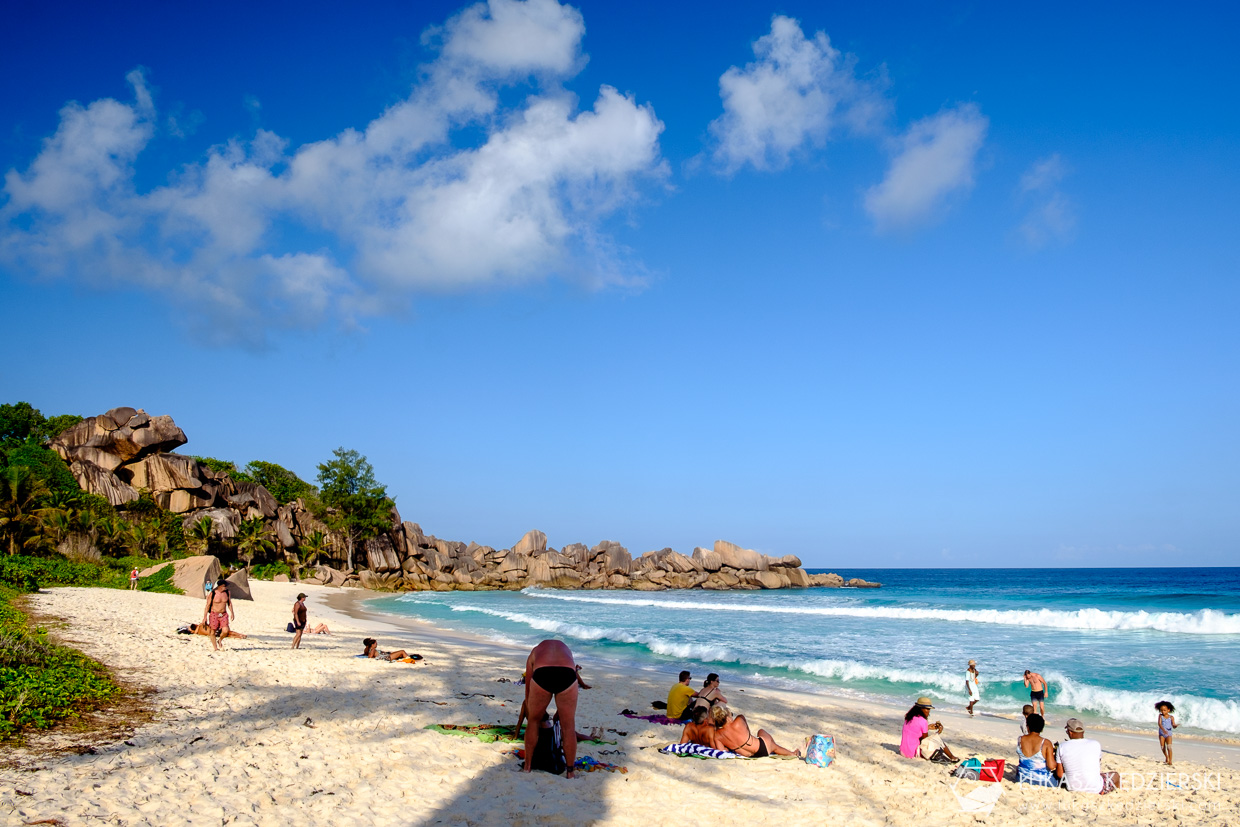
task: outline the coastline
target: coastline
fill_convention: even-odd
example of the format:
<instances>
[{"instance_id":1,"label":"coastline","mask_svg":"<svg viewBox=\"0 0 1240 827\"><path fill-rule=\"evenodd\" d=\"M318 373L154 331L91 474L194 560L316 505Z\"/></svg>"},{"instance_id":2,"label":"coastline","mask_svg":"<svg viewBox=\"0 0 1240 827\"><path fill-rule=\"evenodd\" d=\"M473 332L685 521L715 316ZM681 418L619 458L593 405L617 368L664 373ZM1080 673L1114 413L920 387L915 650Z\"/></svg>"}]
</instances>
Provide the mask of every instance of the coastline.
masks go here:
<instances>
[{"instance_id":1,"label":"coastline","mask_svg":"<svg viewBox=\"0 0 1240 827\"><path fill-rule=\"evenodd\" d=\"M664 756L651 747L678 740L679 729L621 717L619 709L649 710L649 701L664 698L672 677L638 670L630 674L582 663L594 689L581 693L578 727L605 726L616 746L583 747L580 753L627 767L628 773L595 772L573 780L518 772L506 746L447 736L422 729L431 723L514 723L523 690L514 684L525 661L523 649L369 611L361 604L373 593L254 581L254 602L238 602L236 629L252 635L216 655L203 637L176 635L176 624L199 619L202 601L191 597L98 589L57 588L30 597L31 608L67 622L60 636L134 682L150 687L151 720L126 737L55 755L11 749L0 772L0 812L15 823L54 817L74 824L96 818L131 824L167 824L219 820L238 824L303 823L660 824L683 818L668 811L667 802L691 799L727 824L780 819L788 823L821 823L825 812L845 824L962 823L957 793L945 767L902 759L896 751L902 707L735 683L729 704L791 748L818 732L835 735L840 760L825 771L795 760L702 761ZM1218 789L1131 789L1101 799L1004 783L992 817L1004 824L1070 823L1087 811L1100 823L1131 824L1133 813L1175 815L1189 825L1240 813L1240 748L1177 738L1177 773L1208 773ZM1014 761L1015 721L987 716L975 719L949 709L938 711L953 750ZM1105 745L1104 768L1155 779L1162 772L1153 735L1090 731ZM328 622L333 636L307 636L295 653L284 630L296 592L307 591L311 622ZM368 632L386 648L406 648L424 655L425 665L390 664L354 658Z\"/></svg>"}]
</instances>

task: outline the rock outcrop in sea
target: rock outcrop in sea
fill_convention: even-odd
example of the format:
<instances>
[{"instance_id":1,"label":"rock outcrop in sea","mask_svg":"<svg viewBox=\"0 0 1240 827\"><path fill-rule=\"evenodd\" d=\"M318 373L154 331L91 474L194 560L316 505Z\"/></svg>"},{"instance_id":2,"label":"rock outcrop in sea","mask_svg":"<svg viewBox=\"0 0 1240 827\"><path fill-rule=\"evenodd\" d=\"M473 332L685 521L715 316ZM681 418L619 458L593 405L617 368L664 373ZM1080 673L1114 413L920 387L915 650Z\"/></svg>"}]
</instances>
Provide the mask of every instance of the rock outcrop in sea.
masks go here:
<instances>
[{"instance_id":1,"label":"rock outcrop in sea","mask_svg":"<svg viewBox=\"0 0 1240 827\"><path fill-rule=\"evenodd\" d=\"M404 521L394 506L389 527L357 550L356 572L340 570L345 543L299 499L281 506L264 486L235 479L175 450L189 441L169 416L150 416L140 409L120 407L78 423L51 441L50 446L64 459L81 487L117 506L136 500L145 488L162 508L184 515L185 529L207 516L213 524L213 536L227 541L235 537L243 519L262 518L278 548L293 562L300 547L313 532L322 532L332 540L334 565L319 565L301 576L307 582L385 590L498 590L535 586L566 589L774 589L796 587L873 587L880 585L856 578L846 581L838 574L808 574L794 554L774 558L720 539L687 555L666 548L634 557L621 544L606 539L591 546L579 542L553 549L544 532L532 529L507 549L443 539L425 534L417 523Z\"/></svg>"}]
</instances>

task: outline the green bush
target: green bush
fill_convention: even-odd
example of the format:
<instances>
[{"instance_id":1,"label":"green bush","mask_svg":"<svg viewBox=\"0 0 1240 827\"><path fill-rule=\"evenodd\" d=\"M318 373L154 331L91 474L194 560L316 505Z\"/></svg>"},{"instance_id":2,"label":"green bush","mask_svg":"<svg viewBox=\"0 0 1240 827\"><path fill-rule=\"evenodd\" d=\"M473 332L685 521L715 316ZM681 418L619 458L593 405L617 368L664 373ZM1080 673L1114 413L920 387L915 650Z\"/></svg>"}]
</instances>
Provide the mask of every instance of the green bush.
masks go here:
<instances>
[{"instance_id":1,"label":"green bush","mask_svg":"<svg viewBox=\"0 0 1240 827\"><path fill-rule=\"evenodd\" d=\"M128 570L114 569L104 564L72 561L59 557L46 558L17 555L5 558L0 581L17 588L20 579L30 577L36 584L36 588L54 586L99 586L117 588L127 588Z\"/></svg>"},{"instance_id":2,"label":"green bush","mask_svg":"<svg viewBox=\"0 0 1240 827\"><path fill-rule=\"evenodd\" d=\"M184 594L183 590L175 586L172 581L175 570L174 564L169 564L149 576L138 578L138 589L142 591L171 594Z\"/></svg>"},{"instance_id":3,"label":"green bush","mask_svg":"<svg viewBox=\"0 0 1240 827\"><path fill-rule=\"evenodd\" d=\"M272 580L277 575L282 574L291 577L292 571L290 567L283 561L276 561L276 562L254 566L250 570L248 575L250 578L264 580Z\"/></svg>"},{"instance_id":4,"label":"green bush","mask_svg":"<svg viewBox=\"0 0 1240 827\"><path fill-rule=\"evenodd\" d=\"M0 557L0 587L8 587L21 592L37 592L41 586L39 579L32 567L21 563L29 558L19 557Z\"/></svg>"},{"instance_id":5,"label":"green bush","mask_svg":"<svg viewBox=\"0 0 1240 827\"><path fill-rule=\"evenodd\" d=\"M71 496L79 494L81 490L76 480L61 457L53 451L30 442L23 442L7 448L4 463L9 466L21 465L30 468L36 478L42 481L50 493L55 492L63 492Z\"/></svg>"},{"instance_id":6,"label":"green bush","mask_svg":"<svg viewBox=\"0 0 1240 827\"><path fill-rule=\"evenodd\" d=\"M214 458L195 455L191 455L191 457L216 472L226 472L234 481L255 482L251 475L239 469L233 462Z\"/></svg>"},{"instance_id":7,"label":"green bush","mask_svg":"<svg viewBox=\"0 0 1240 827\"><path fill-rule=\"evenodd\" d=\"M72 718L117 696L121 691L101 665L75 650L51 643L43 629L31 629L24 614L11 603L16 594L12 589L0 587L0 739L9 739L26 729L46 729L63 720Z\"/></svg>"}]
</instances>

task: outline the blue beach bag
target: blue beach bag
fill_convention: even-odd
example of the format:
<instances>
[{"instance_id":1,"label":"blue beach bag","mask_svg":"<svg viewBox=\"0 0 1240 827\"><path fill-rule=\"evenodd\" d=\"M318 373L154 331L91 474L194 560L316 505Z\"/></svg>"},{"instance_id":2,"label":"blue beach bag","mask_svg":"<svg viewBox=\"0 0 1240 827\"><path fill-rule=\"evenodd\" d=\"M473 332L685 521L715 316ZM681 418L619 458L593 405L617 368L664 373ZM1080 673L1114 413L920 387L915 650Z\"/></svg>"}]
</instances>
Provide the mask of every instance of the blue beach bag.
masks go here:
<instances>
[{"instance_id":1,"label":"blue beach bag","mask_svg":"<svg viewBox=\"0 0 1240 827\"><path fill-rule=\"evenodd\" d=\"M806 749L805 762L823 768L829 767L836 759L835 741L832 735L815 734L810 738Z\"/></svg>"}]
</instances>

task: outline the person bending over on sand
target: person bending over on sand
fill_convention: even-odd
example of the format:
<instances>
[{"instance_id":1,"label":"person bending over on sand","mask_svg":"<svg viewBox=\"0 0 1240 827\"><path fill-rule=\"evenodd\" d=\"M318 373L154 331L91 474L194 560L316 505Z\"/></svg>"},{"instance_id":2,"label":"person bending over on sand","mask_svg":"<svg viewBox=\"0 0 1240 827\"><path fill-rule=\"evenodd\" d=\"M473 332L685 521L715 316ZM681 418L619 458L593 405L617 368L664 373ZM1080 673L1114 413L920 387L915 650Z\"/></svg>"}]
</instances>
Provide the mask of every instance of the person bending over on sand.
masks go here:
<instances>
[{"instance_id":1,"label":"person bending over on sand","mask_svg":"<svg viewBox=\"0 0 1240 827\"><path fill-rule=\"evenodd\" d=\"M525 705L530 721L541 721L553 699L563 727L563 747L567 767L566 778L573 778L577 747L575 724L579 682L578 669L571 651L566 644L558 640L543 640L531 650L526 663ZM539 727L528 726L524 735L525 758L523 772L530 772Z\"/></svg>"},{"instance_id":2,"label":"person bending over on sand","mask_svg":"<svg viewBox=\"0 0 1240 827\"><path fill-rule=\"evenodd\" d=\"M1085 737L1083 724L1077 718L1069 718L1064 727L1069 740L1059 743L1055 757L1057 764L1055 772L1058 777L1063 779L1069 791L1079 791L1104 795L1119 788L1121 784L1120 775L1115 772L1103 773L1100 768L1102 751L1100 742Z\"/></svg>"},{"instance_id":3,"label":"person bending over on sand","mask_svg":"<svg viewBox=\"0 0 1240 827\"><path fill-rule=\"evenodd\" d=\"M756 736L752 734L744 715L734 716L725 704L720 703L711 707L711 713L716 730L716 741L717 747L735 752L743 757L765 757L769 755L793 755L800 757L800 751L791 751L777 744L771 734L760 728Z\"/></svg>"},{"instance_id":4,"label":"person bending over on sand","mask_svg":"<svg viewBox=\"0 0 1240 827\"><path fill-rule=\"evenodd\" d=\"M307 596L305 593L299 593L292 609L293 620L292 621L295 634L293 639L291 648L295 649L299 648L303 632L306 628L307 624L307 609L304 601Z\"/></svg>"},{"instance_id":5,"label":"person bending over on sand","mask_svg":"<svg viewBox=\"0 0 1240 827\"><path fill-rule=\"evenodd\" d=\"M719 750L716 737L716 729L711 719L709 706L698 706L693 709L691 721L685 725L680 742L681 744L692 743Z\"/></svg>"},{"instance_id":6,"label":"person bending over on sand","mask_svg":"<svg viewBox=\"0 0 1240 827\"><path fill-rule=\"evenodd\" d=\"M195 623L190 623L178 628L178 634L210 635L211 633L207 627L201 624ZM221 637L245 639L249 636L230 630Z\"/></svg>"},{"instance_id":7,"label":"person bending over on sand","mask_svg":"<svg viewBox=\"0 0 1240 827\"><path fill-rule=\"evenodd\" d=\"M235 615L226 580L221 576L215 585L206 596L206 602L202 624L208 626L211 632L209 635L214 651L222 649L220 638L229 635L230 617L235 621Z\"/></svg>"},{"instance_id":8,"label":"person bending over on sand","mask_svg":"<svg viewBox=\"0 0 1240 827\"><path fill-rule=\"evenodd\" d=\"M518 722L514 732L519 737L521 736L523 723L528 719L528 704L524 699L519 712ZM576 670L577 674L576 681L578 688L587 690L591 689L591 685L585 684L580 675L581 667L576 665ZM555 714L555 721L559 720L558 710ZM603 732L600 727L599 732Z\"/></svg>"},{"instance_id":9,"label":"person bending over on sand","mask_svg":"<svg viewBox=\"0 0 1240 827\"><path fill-rule=\"evenodd\" d=\"M930 699L924 696L918 698L916 703L905 714L901 737L900 752L906 758L920 758L940 761L945 759L954 763L959 760L952 753L942 739L943 727L940 721L932 724L928 720L929 710L934 708Z\"/></svg>"},{"instance_id":10,"label":"person bending over on sand","mask_svg":"<svg viewBox=\"0 0 1240 827\"><path fill-rule=\"evenodd\" d=\"M1055 773L1057 766L1052 743L1043 737L1044 718L1033 712L1028 718L1026 723L1029 731L1018 740L1019 763L1018 768L1018 783L1049 787L1057 787L1059 783Z\"/></svg>"},{"instance_id":11,"label":"person bending over on sand","mask_svg":"<svg viewBox=\"0 0 1240 827\"><path fill-rule=\"evenodd\" d=\"M1042 675L1025 669L1024 676L1024 685L1030 688L1030 692L1031 704L1035 707L1034 711L1045 717L1044 701L1047 693L1048 687L1046 682Z\"/></svg>"},{"instance_id":12,"label":"person bending over on sand","mask_svg":"<svg viewBox=\"0 0 1240 827\"><path fill-rule=\"evenodd\" d=\"M677 721L687 718L687 712L690 700L696 695L690 686L691 673L687 669L679 673L678 681L669 691L666 704L666 717Z\"/></svg>"},{"instance_id":13,"label":"person bending over on sand","mask_svg":"<svg viewBox=\"0 0 1240 827\"><path fill-rule=\"evenodd\" d=\"M363 656L373 659L381 659L391 662L409 657L405 650L387 651L378 649L376 639L372 638L366 638L363 640L364 648Z\"/></svg>"}]
</instances>

